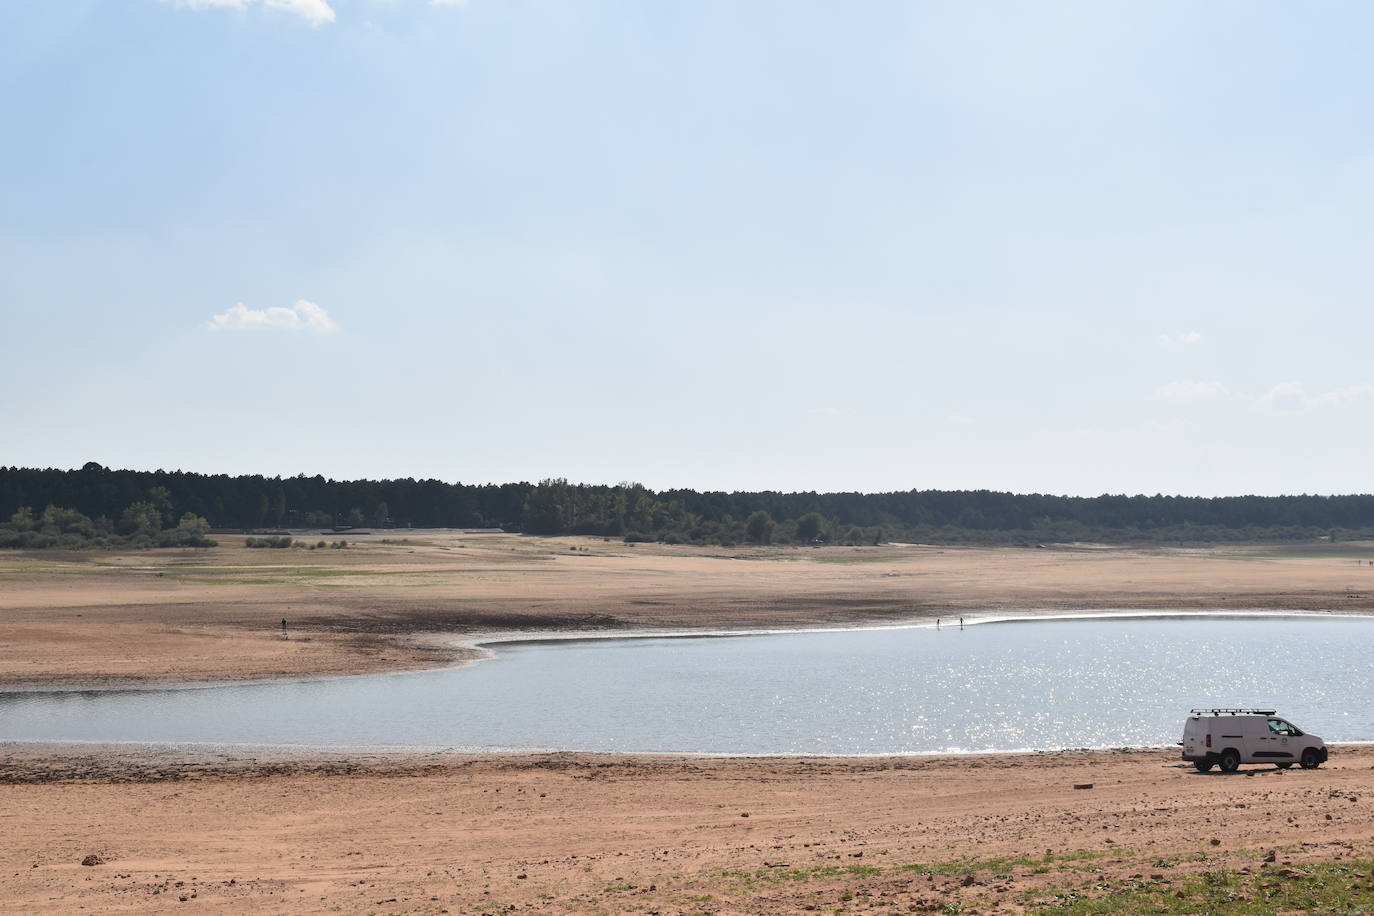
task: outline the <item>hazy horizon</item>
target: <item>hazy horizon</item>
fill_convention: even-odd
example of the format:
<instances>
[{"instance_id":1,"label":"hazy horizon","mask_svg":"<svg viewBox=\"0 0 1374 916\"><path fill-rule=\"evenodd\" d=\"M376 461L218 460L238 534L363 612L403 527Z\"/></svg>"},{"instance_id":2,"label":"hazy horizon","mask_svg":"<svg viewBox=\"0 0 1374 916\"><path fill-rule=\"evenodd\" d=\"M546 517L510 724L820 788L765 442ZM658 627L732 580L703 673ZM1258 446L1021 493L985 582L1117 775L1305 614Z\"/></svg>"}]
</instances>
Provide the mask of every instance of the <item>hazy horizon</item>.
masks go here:
<instances>
[{"instance_id":1,"label":"hazy horizon","mask_svg":"<svg viewBox=\"0 0 1374 916\"><path fill-rule=\"evenodd\" d=\"M0 112L13 140L0 148L0 214L1 462L12 466L174 468L211 473L510 482L551 478L701 490L871 492L935 489L1060 494L1278 495L1364 493L1374 441L1374 314L1368 304L1374 85L1367 49L1374 7L1349 1L1308 8L1272 2L987 5L878 2L853 10L815 3L645 5L595 0L77 0L0 9Z\"/></svg>"}]
</instances>

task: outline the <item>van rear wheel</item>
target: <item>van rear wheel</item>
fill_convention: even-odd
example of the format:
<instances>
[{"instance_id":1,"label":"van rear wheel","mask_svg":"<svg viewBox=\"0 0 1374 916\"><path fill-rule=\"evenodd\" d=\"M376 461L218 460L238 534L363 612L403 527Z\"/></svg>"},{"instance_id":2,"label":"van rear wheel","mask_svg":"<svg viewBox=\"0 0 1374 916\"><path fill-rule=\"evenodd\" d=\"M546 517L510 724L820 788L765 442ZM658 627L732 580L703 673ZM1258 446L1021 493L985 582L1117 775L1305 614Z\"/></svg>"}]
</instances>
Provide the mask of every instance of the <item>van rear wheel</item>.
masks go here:
<instances>
[{"instance_id":1,"label":"van rear wheel","mask_svg":"<svg viewBox=\"0 0 1374 916\"><path fill-rule=\"evenodd\" d=\"M1301 753L1300 764L1303 769L1314 769L1318 767L1320 762L1316 750L1312 748L1307 748Z\"/></svg>"},{"instance_id":2,"label":"van rear wheel","mask_svg":"<svg viewBox=\"0 0 1374 916\"><path fill-rule=\"evenodd\" d=\"M1222 772L1229 773L1235 772L1238 768L1241 761L1239 753L1235 749L1229 748L1221 753L1219 760L1219 765Z\"/></svg>"},{"instance_id":3,"label":"van rear wheel","mask_svg":"<svg viewBox=\"0 0 1374 916\"><path fill-rule=\"evenodd\" d=\"M1212 761L1208 760L1195 760L1194 763L1195 768L1200 772L1210 772L1214 765Z\"/></svg>"}]
</instances>

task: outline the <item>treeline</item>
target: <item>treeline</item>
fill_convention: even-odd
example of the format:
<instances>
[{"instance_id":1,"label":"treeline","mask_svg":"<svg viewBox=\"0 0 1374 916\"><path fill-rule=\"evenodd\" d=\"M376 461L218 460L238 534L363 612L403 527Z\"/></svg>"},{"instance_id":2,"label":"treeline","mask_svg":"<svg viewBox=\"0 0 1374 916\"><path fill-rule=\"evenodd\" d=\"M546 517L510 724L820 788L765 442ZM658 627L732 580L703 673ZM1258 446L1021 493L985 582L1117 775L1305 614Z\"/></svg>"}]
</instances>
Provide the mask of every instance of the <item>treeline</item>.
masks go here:
<instances>
[{"instance_id":1,"label":"treeline","mask_svg":"<svg viewBox=\"0 0 1374 916\"><path fill-rule=\"evenodd\" d=\"M0 549L93 549L115 547L149 548L156 547L214 547L216 542L208 538L210 524L205 518L189 513L177 517L173 511L170 493L163 487L153 487L144 498L133 502L114 518L102 514L93 518L78 510L50 504L38 515L27 505L18 507L8 514L8 520L0 524Z\"/></svg>"},{"instance_id":2,"label":"treeline","mask_svg":"<svg viewBox=\"0 0 1374 916\"><path fill-rule=\"evenodd\" d=\"M534 534L581 534L672 543L823 543L866 544L895 540L952 543L1031 543L1044 541L1189 542L1304 539L1318 536L1359 537L1374 535L1374 495L1197 497L1128 495L1077 497L983 491L915 490L885 493L654 491L637 484L581 485L562 480L476 485L412 479L339 481L317 476L278 477L209 475L186 472L111 470L92 462L77 470L0 468L0 519L24 507L65 507L117 536L131 536L123 513L156 491L165 531L185 515L207 520L214 528L248 530L345 526L398 527L495 527Z\"/></svg>"}]
</instances>

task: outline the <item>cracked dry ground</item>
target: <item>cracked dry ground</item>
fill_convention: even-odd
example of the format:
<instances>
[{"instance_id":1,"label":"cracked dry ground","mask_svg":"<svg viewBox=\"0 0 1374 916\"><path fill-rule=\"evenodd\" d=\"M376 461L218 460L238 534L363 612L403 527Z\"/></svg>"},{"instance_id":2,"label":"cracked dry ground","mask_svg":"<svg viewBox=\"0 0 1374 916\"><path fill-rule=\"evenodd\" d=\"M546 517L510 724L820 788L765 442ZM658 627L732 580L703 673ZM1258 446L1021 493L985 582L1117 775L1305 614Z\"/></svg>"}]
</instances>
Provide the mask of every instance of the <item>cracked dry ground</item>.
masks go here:
<instances>
[{"instance_id":1,"label":"cracked dry ground","mask_svg":"<svg viewBox=\"0 0 1374 916\"><path fill-rule=\"evenodd\" d=\"M1094 752L968 757L812 760L548 755L492 757L295 758L10 748L0 763L0 910L17 913L136 912L413 914L523 912L698 914L815 912L1066 912L1111 911L1112 893L1150 893L1184 913L1200 882L1239 905L1332 868L1370 894L1374 748L1344 747L1316 772L1250 767L1235 775L1196 774L1167 751ZM1284 912L1269 905L1235 912Z\"/></svg>"}]
</instances>

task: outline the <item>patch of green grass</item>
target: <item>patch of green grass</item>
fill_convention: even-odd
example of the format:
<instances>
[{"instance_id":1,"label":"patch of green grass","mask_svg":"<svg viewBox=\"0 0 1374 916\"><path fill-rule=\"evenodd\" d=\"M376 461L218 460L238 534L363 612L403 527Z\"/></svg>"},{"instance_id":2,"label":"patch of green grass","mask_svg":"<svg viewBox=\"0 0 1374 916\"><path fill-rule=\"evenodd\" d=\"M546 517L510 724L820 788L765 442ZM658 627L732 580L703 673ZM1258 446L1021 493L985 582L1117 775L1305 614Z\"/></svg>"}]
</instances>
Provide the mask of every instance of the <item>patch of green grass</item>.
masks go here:
<instances>
[{"instance_id":1,"label":"patch of green grass","mask_svg":"<svg viewBox=\"0 0 1374 916\"><path fill-rule=\"evenodd\" d=\"M870 877L883 874L885 870L880 866L860 865L817 865L812 866L777 868L767 868L753 871L729 870L722 872L722 876L743 879L747 881L760 880L776 883L795 882L830 879L842 877Z\"/></svg>"},{"instance_id":2,"label":"patch of green grass","mask_svg":"<svg viewBox=\"0 0 1374 916\"><path fill-rule=\"evenodd\" d=\"M866 878L890 874L909 873L959 877L987 873L997 876L1010 876L1017 867L1043 873L1053 868L1066 869L1075 864L1108 857L1122 857L1127 851L1123 849L1110 852L1097 850L1081 850L1069 853L1012 858L970 859L931 863L908 863L888 867L864 864L840 865L821 865L723 871L721 876L739 879L748 884L758 881L773 883L801 882L842 878Z\"/></svg>"},{"instance_id":3,"label":"patch of green grass","mask_svg":"<svg viewBox=\"0 0 1374 916\"><path fill-rule=\"evenodd\" d=\"M987 872L997 875L1009 875L1017 868L1023 868L1038 873L1045 873L1053 868L1066 869L1073 864L1105 858L1109 856L1121 856L1125 851L1078 850L1070 853L1027 857L958 860L929 864L913 863L896 866L895 871L913 872L924 875L964 876Z\"/></svg>"},{"instance_id":4,"label":"patch of green grass","mask_svg":"<svg viewBox=\"0 0 1374 916\"><path fill-rule=\"evenodd\" d=\"M1268 916L1272 914L1301 912L1321 916L1374 913L1374 859L1340 863L1323 863L1261 870L1247 874L1232 870L1212 870L1172 880L1133 880L1117 885L1098 885L1086 890L1035 891L1027 911L1044 916L1087 916L1206 913L1215 916Z\"/></svg>"}]
</instances>

